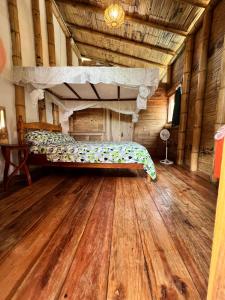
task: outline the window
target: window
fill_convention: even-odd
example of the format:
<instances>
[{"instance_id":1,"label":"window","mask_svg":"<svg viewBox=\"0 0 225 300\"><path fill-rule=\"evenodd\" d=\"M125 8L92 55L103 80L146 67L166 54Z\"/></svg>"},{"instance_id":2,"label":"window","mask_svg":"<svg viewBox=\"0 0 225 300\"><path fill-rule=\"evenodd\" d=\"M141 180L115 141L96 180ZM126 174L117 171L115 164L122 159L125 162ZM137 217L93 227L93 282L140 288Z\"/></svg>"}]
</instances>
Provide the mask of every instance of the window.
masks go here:
<instances>
[{"instance_id":1,"label":"window","mask_svg":"<svg viewBox=\"0 0 225 300\"><path fill-rule=\"evenodd\" d=\"M172 122L173 114L175 103L175 94L174 94L169 97L168 106L168 123L171 123Z\"/></svg>"}]
</instances>

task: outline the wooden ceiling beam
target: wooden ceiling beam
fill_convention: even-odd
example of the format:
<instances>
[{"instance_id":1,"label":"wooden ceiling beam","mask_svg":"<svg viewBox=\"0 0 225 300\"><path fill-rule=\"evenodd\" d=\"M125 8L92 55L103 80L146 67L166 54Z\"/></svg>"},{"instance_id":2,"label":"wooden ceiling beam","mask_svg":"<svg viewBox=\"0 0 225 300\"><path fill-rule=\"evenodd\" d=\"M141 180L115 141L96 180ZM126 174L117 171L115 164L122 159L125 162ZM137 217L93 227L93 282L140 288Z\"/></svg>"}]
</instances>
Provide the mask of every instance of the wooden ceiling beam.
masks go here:
<instances>
[{"instance_id":1,"label":"wooden ceiling beam","mask_svg":"<svg viewBox=\"0 0 225 300\"><path fill-rule=\"evenodd\" d=\"M64 82L64 85L75 95L78 99L83 100L81 96L76 92L74 88L71 87L68 83Z\"/></svg>"},{"instance_id":2,"label":"wooden ceiling beam","mask_svg":"<svg viewBox=\"0 0 225 300\"><path fill-rule=\"evenodd\" d=\"M206 8L208 4L206 1L196 0L181 0L182 2L190 4L190 5L202 8Z\"/></svg>"},{"instance_id":3,"label":"wooden ceiling beam","mask_svg":"<svg viewBox=\"0 0 225 300\"><path fill-rule=\"evenodd\" d=\"M102 58L95 56L87 54L89 55L84 54L86 55L82 55L85 57L95 61L99 62L103 64L102 66L108 66L110 65L112 67L116 66L125 67L131 67L127 64L123 63L117 63L111 60L105 60ZM84 66L89 66L86 64L84 64ZM83 65L83 64L84 63L80 64Z\"/></svg>"},{"instance_id":4,"label":"wooden ceiling beam","mask_svg":"<svg viewBox=\"0 0 225 300\"><path fill-rule=\"evenodd\" d=\"M92 48L93 52L96 49L100 50L109 54L114 55L116 54L123 58L128 59L126 58L132 59L138 61L142 63L146 63L149 64L154 65L160 68L165 68L166 66L167 65L156 62L148 60L138 57L130 55L117 51L113 51L109 49L103 47L97 46L91 45L93 44L77 42L76 45L77 43L78 48L81 47ZM83 52L79 49L81 52L81 53Z\"/></svg>"},{"instance_id":5,"label":"wooden ceiling beam","mask_svg":"<svg viewBox=\"0 0 225 300\"><path fill-rule=\"evenodd\" d=\"M45 89L45 91L46 91L55 97L59 100L63 100L63 97L62 99L61 95L58 94L49 89Z\"/></svg>"},{"instance_id":6,"label":"wooden ceiling beam","mask_svg":"<svg viewBox=\"0 0 225 300\"><path fill-rule=\"evenodd\" d=\"M136 16L130 16L126 15L125 18L125 22L127 21L131 23L135 23L140 25L149 27L154 28L175 34L183 36L185 36L189 33L187 31L179 29L169 24L165 25L150 21L151 20L146 20L146 18L144 18ZM104 13L104 9L95 6L90 4L78 2L76 2L69 0L56 0L57 3L67 4L72 6L75 8L82 9L93 14L94 13L103 15Z\"/></svg>"},{"instance_id":7,"label":"wooden ceiling beam","mask_svg":"<svg viewBox=\"0 0 225 300\"><path fill-rule=\"evenodd\" d=\"M101 98L94 84L90 83L91 86L98 100L101 100Z\"/></svg>"},{"instance_id":8,"label":"wooden ceiling beam","mask_svg":"<svg viewBox=\"0 0 225 300\"><path fill-rule=\"evenodd\" d=\"M67 26L68 26L72 29L70 30L74 30L76 36L76 31L78 31L84 34L92 34L100 37L106 39L111 39L120 42L125 43L131 46L131 47L135 46L133 45L144 48L148 50L152 50L167 54L168 55L174 56L176 52L170 49L154 45L142 42L139 42L133 39L123 38L125 37L115 36L114 34L107 32L107 33L94 29L96 30L93 30L87 27L81 26L79 26L75 24L67 22ZM77 39L73 34L73 38L78 41L80 41L81 40Z\"/></svg>"},{"instance_id":9,"label":"wooden ceiling beam","mask_svg":"<svg viewBox=\"0 0 225 300\"><path fill-rule=\"evenodd\" d=\"M118 99L116 98L106 99L102 98L104 99L85 99L85 101L111 101L109 102L114 101L118 101ZM71 98L62 98L59 100L68 101L84 101L83 99ZM136 101L136 98L123 98L121 99L119 100L121 101Z\"/></svg>"}]
</instances>

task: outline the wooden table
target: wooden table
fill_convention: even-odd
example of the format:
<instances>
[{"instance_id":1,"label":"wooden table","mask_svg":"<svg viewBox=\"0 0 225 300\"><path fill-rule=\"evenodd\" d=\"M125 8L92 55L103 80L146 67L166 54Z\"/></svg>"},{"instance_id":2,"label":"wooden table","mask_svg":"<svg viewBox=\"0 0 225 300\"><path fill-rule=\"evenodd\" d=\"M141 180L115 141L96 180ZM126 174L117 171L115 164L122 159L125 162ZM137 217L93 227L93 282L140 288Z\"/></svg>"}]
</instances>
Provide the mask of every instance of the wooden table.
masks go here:
<instances>
[{"instance_id":1,"label":"wooden table","mask_svg":"<svg viewBox=\"0 0 225 300\"><path fill-rule=\"evenodd\" d=\"M28 185L32 185L32 182L28 166L27 165L27 160L29 152L29 149L27 145L11 144L0 144L1 148L4 160L5 160L5 164L3 182L5 192L8 188L8 185L11 179L16 175L19 170L23 170L25 174L27 179ZM17 165L10 161L12 151L16 151L18 152L19 160L19 164ZM10 175L8 174L10 165L12 165L14 168L13 172Z\"/></svg>"}]
</instances>

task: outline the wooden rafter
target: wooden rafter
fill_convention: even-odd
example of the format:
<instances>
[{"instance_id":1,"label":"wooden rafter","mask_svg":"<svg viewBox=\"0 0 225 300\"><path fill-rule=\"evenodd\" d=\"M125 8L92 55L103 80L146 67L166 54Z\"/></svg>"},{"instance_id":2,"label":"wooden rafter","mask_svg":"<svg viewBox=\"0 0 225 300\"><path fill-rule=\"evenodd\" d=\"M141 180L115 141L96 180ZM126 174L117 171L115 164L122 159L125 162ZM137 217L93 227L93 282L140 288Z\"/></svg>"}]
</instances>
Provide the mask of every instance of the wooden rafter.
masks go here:
<instances>
[{"instance_id":1,"label":"wooden rafter","mask_svg":"<svg viewBox=\"0 0 225 300\"><path fill-rule=\"evenodd\" d=\"M175 27L170 24L165 25L161 24L136 16L128 16L126 15L125 19L125 23L127 21L131 23L134 23L142 25L149 27L156 28L164 31L169 32L183 36L185 36L189 33L187 31L179 29ZM69 0L57 0L57 3L63 3L68 4L76 8L81 9L82 9L93 14L94 13L102 15L104 14L104 9L95 6L90 4L77 2L73 2Z\"/></svg>"},{"instance_id":2,"label":"wooden rafter","mask_svg":"<svg viewBox=\"0 0 225 300\"><path fill-rule=\"evenodd\" d=\"M101 100L101 98L94 84L90 83L91 86L98 100Z\"/></svg>"},{"instance_id":3,"label":"wooden rafter","mask_svg":"<svg viewBox=\"0 0 225 300\"><path fill-rule=\"evenodd\" d=\"M60 26L64 33L67 38L71 38L72 37L71 33L68 28L65 22L57 5L54 0L52 2L52 11ZM72 46L72 48L79 59L81 56L77 47L74 41L73 41Z\"/></svg>"},{"instance_id":4,"label":"wooden rafter","mask_svg":"<svg viewBox=\"0 0 225 300\"><path fill-rule=\"evenodd\" d=\"M183 0L181 1L189 4L190 4L190 5L202 8L206 8L208 4L208 2L199 0Z\"/></svg>"},{"instance_id":5,"label":"wooden rafter","mask_svg":"<svg viewBox=\"0 0 225 300\"><path fill-rule=\"evenodd\" d=\"M89 55L85 55L83 56L87 58L101 63L105 66L113 66L111 67L116 66L125 67L129 67L129 65L125 63L117 63L111 60L106 59L105 61L103 58L101 58L93 55L87 54ZM86 66L89 64L85 64L84 62L84 66ZM83 66L83 63L82 64Z\"/></svg>"},{"instance_id":6,"label":"wooden rafter","mask_svg":"<svg viewBox=\"0 0 225 300\"><path fill-rule=\"evenodd\" d=\"M54 96L59 100L64 101L83 101L83 99L81 98L69 98L63 97L60 95L49 89L47 89L45 90ZM104 99L98 98L100 99L92 98L90 99L85 99L88 101L99 101L97 100L103 101L101 100L106 101L118 101L118 99L116 98ZM123 98L121 99L119 100L121 101L136 101L136 98Z\"/></svg>"},{"instance_id":7,"label":"wooden rafter","mask_svg":"<svg viewBox=\"0 0 225 300\"><path fill-rule=\"evenodd\" d=\"M50 94L57 98L58 100L62 100L63 98L58 94L49 89L45 89L45 91L46 91Z\"/></svg>"},{"instance_id":8,"label":"wooden rafter","mask_svg":"<svg viewBox=\"0 0 225 300\"><path fill-rule=\"evenodd\" d=\"M71 87L68 83L64 82L64 85L75 95L78 99L82 100L82 97L76 92L74 88Z\"/></svg>"},{"instance_id":9,"label":"wooden rafter","mask_svg":"<svg viewBox=\"0 0 225 300\"><path fill-rule=\"evenodd\" d=\"M148 50L153 50L164 53L171 56L175 55L176 52L170 49L154 45L147 43L141 42L135 41L137 40L122 37L114 35L115 34L109 33L110 32L105 33L96 29L94 30L91 29L87 27L75 25L75 24L66 22L68 23L67 24L71 29L75 31L75 35L77 30L78 31L84 33L82 34L89 33L102 38L112 39L112 40L120 42L125 43L132 47L135 45L135 46L142 47ZM78 38L77 40L75 36L74 35L74 39L78 41L80 41Z\"/></svg>"},{"instance_id":10,"label":"wooden rafter","mask_svg":"<svg viewBox=\"0 0 225 300\"><path fill-rule=\"evenodd\" d=\"M109 102L114 101L118 101L118 99L116 98L111 98L109 99L86 99L86 101L111 101ZM62 98L61 96L60 100L67 101L83 101L82 99L70 98ZM121 99L119 100L121 101L136 101L136 98L123 98Z\"/></svg>"},{"instance_id":11,"label":"wooden rafter","mask_svg":"<svg viewBox=\"0 0 225 300\"><path fill-rule=\"evenodd\" d=\"M76 43L78 47L81 46L91 49L92 49L93 52L96 49L98 49L106 53L113 55L117 54L122 58L128 59L126 58L132 59L138 61L142 63L146 63L149 64L154 65L160 68L165 68L166 66L167 65L163 64L149 60L144 59L136 56L132 56L118 51L113 51L109 49L101 47L102 46L95 46L91 44L88 43L78 42ZM81 49L80 51L82 52Z\"/></svg>"}]
</instances>

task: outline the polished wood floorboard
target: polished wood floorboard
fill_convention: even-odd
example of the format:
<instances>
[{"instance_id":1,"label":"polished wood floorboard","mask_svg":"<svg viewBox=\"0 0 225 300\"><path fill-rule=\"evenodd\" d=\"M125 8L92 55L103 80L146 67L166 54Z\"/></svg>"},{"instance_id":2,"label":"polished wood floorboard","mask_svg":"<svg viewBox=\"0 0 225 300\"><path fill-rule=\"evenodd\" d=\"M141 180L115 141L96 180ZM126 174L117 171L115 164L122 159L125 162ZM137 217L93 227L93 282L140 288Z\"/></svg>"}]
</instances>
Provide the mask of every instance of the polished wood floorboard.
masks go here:
<instances>
[{"instance_id":1,"label":"polished wood floorboard","mask_svg":"<svg viewBox=\"0 0 225 300\"><path fill-rule=\"evenodd\" d=\"M36 181L32 186L22 188L0 200L0 299L46 300L53 299L99 300L104 299L154 300L199 299L206 299L207 286L216 202L216 189L203 179L175 166L166 167L157 164L158 181L150 184L142 171L110 170L80 170L67 171L59 170Z\"/></svg>"}]
</instances>

